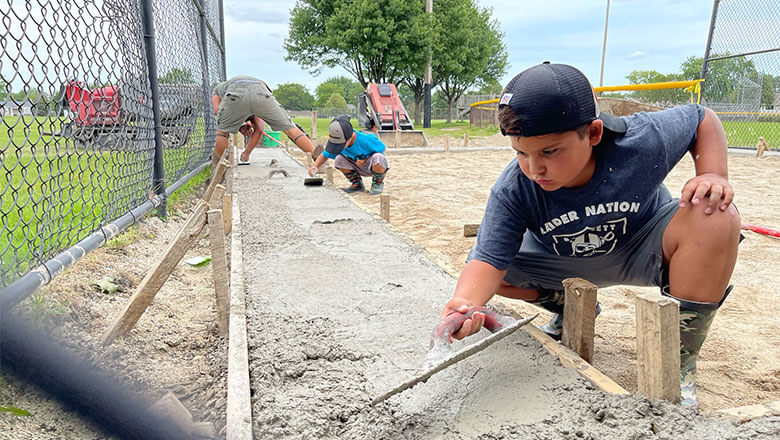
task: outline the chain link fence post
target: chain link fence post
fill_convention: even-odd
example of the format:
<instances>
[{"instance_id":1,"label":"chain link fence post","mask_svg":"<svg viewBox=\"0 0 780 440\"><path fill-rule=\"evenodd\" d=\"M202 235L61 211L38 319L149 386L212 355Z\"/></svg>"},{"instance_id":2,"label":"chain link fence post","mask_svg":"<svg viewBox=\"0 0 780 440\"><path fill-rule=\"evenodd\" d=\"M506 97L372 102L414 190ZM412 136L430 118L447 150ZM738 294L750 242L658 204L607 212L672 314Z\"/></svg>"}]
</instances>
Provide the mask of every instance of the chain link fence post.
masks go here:
<instances>
[{"instance_id":1,"label":"chain link fence post","mask_svg":"<svg viewBox=\"0 0 780 440\"><path fill-rule=\"evenodd\" d=\"M167 201L165 189L163 146L160 106L160 98L155 45L155 36L153 18L153 0L141 0L141 10L144 38L144 44L148 70L148 75L151 92L152 106L154 125L154 158L152 192L162 199L157 209L159 218L167 218Z\"/></svg>"}]
</instances>

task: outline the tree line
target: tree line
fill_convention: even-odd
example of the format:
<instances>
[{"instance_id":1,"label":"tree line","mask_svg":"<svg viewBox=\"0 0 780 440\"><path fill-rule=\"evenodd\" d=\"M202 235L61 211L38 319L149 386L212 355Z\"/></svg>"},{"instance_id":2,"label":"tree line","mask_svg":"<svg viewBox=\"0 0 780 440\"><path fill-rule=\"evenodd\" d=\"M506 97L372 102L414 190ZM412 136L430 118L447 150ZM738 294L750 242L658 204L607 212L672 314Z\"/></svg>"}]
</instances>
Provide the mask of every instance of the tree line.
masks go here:
<instances>
[{"instance_id":1,"label":"tree line","mask_svg":"<svg viewBox=\"0 0 780 440\"><path fill-rule=\"evenodd\" d=\"M346 70L363 89L370 83L393 83L402 87L412 98L407 102L413 102L415 121L419 123L424 95L424 72L430 58L432 71L431 86L437 88L437 94L446 101L450 114L453 105L467 90L495 84L507 71L507 52L498 22L491 17L492 9L480 7L475 0L436 0L432 14L426 13L424 0L386 0L379 2L372 0L299 0L291 11L289 33L285 41L286 59L297 63L315 75L324 69L339 66ZM324 98L318 92L316 100Z\"/></svg>"}]
</instances>

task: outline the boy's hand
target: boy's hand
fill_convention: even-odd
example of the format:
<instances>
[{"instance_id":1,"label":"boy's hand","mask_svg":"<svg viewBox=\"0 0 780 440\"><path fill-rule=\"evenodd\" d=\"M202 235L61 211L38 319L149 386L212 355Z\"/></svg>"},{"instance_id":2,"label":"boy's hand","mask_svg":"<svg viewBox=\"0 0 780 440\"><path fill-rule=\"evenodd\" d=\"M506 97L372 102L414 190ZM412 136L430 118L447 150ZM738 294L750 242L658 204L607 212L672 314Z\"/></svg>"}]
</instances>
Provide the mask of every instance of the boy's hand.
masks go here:
<instances>
[{"instance_id":1,"label":"boy's hand","mask_svg":"<svg viewBox=\"0 0 780 440\"><path fill-rule=\"evenodd\" d=\"M471 318L464 321L460 329L456 332L452 334L452 337L459 340L476 333L483 327L485 320L485 314L477 312L473 314ZM458 313L465 314L468 310L469 307L475 305L472 304L464 298L458 297L452 297L446 304L441 314L441 318L442 318L452 313Z\"/></svg>"},{"instance_id":2,"label":"boy's hand","mask_svg":"<svg viewBox=\"0 0 780 440\"><path fill-rule=\"evenodd\" d=\"M361 166L361 167L366 163L367 159L360 159L355 161L356 165Z\"/></svg>"},{"instance_id":3,"label":"boy's hand","mask_svg":"<svg viewBox=\"0 0 780 440\"><path fill-rule=\"evenodd\" d=\"M679 207L686 208L689 204L698 205L705 202L705 214L712 214L717 208L724 212L733 200L734 192L728 180L716 174L710 173L706 173L695 177L687 181L682 190Z\"/></svg>"},{"instance_id":4,"label":"boy's hand","mask_svg":"<svg viewBox=\"0 0 780 440\"><path fill-rule=\"evenodd\" d=\"M317 166L313 166L309 168L308 169L308 173L310 177L314 177L318 172L318 168Z\"/></svg>"}]
</instances>

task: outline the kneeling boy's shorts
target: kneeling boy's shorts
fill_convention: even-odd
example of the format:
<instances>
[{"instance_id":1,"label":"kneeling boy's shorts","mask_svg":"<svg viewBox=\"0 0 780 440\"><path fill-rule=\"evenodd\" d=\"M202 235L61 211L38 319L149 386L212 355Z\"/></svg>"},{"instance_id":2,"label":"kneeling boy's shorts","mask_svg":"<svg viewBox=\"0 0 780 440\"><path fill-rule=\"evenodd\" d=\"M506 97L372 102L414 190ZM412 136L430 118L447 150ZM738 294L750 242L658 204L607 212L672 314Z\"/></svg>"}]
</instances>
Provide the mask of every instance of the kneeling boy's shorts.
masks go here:
<instances>
[{"instance_id":1,"label":"kneeling boy's shorts","mask_svg":"<svg viewBox=\"0 0 780 440\"><path fill-rule=\"evenodd\" d=\"M620 284L643 286L657 286L662 287L665 283L667 268L663 260L662 240L667 225L678 209L679 199L674 198L660 207L654 216L623 246L610 253L592 257L575 257L561 256L551 253L542 246L530 232L526 231L521 248L513 260L504 280L513 286L532 289L541 288L561 290L563 279L577 277L585 279L601 287Z\"/></svg>"}]
</instances>

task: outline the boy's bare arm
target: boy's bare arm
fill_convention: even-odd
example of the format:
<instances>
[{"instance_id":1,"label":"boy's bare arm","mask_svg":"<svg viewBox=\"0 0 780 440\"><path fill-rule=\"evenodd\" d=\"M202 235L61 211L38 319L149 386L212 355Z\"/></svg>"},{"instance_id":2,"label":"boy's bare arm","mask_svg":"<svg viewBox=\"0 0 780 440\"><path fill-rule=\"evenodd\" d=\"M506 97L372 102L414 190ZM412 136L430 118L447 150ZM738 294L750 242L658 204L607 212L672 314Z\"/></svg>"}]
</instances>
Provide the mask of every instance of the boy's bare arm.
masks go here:
<instances>
[{"instance_id":1,"label":"boy's bare arm","mask_svg":"<svg viewBox=\"0 0 780 440\"><path fill-rule=\"evenodd\" d=\"M221 104L221 100L219 96L220 95L212 95L212 105L213 111L215 115L218 113L220 102Z\"/></svg>"},{"instance_id":2,"label":"boy's bare arm","mask_svg":"<svg viewBox=\"0 0 780 440\"><path fill-rule=\"evenodd\" d=\"M727 141L723 127L717 115L711 109L705 109L705 115L697 130L697 141L692 152L697 176L685 183L682 191L680 201L680 207L684 208L690 203L696 205L703 202L708 205L705 211L706 214L711 214L716 208L725 211L733 200L734 194L733 189L728 181L727 154Z\"/></svg>"},{"instance_id":3,"label":"boy's bare arm","mask_svg":"<svg viewBox=\"0 0 780 440\"><path fill-rule=\"evenodd\" d=\"M488 263L477 260L471 260L464 267L458 280L453 298L448 301L442 312L442 317L454 312L465 313L471 306L481 306L491 299L498 289L506 273L506 270L500 270ZM471 319L466 320L460 330L452 335L455 339L460 339L478 332L484 324L484 313L475 313Z\"/></svg>"}]
</instances>

